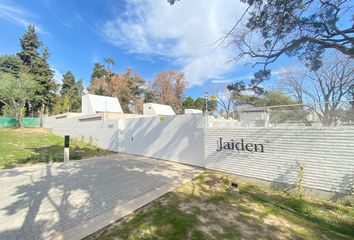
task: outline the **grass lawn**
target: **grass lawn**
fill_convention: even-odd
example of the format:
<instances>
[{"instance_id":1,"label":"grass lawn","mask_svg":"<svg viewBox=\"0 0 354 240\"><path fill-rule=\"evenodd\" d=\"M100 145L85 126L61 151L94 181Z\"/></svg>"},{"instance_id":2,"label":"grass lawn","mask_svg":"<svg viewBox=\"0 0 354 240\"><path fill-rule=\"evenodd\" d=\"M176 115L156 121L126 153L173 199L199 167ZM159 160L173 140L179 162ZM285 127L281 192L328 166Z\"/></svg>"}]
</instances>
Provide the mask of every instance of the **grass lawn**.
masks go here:
<instances>
[{"instance_id":1,"label":"grass lawn","mask_svg":"<svg viewBox=\"0 0 354 240\"><path fill-rule=\"evenodd\" d=\"M87 239L199 239L326 239L330 240L339 239L354 239L354 209L348 201L346 205L304 197L296 197L292 194L262 186L238 182L240 190L239 196L229 190L230 181L228 177L214 173L208 172L159 199L117 222L91 235Z\"/></svg>"},{"instance_id":2,"label":"grass lawn","mask_svg":"<svg viewBox=\"0 0 354 240\"><path fill-rule=\"evenodd\" d=\"M22 129L8 128L0 128L0 168L6 168L18 166L43 162L63 161L63 146L64 138L54 135L43 129L37 128L26 128ZM71 139L70 148L70 159L80 159L88 157L100 156L109 154L110 152L85 143L81 141Z\"/></svg>"}]
</instances>

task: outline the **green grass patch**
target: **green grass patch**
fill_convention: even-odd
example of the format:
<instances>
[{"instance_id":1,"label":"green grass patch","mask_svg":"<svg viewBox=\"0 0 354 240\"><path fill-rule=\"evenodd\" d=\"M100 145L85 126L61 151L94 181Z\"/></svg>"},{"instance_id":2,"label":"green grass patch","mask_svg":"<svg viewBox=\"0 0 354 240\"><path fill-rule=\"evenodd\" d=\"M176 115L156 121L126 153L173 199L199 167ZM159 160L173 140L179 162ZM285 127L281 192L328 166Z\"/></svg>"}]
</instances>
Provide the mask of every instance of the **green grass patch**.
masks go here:
<instances>
[{"instance_id":1,"label":"green grass patch","mask_svg":"<svg viewBox=\"0 0 354 240\"><path fill-rule=\"evenodd\" d=\"M236 179L230 179L222 175L209 172L203 174L199 177L126 217L86 238L89 239L203 239L354 239L354 210L352 206L306 197L300 197L278 190L267 187L241 182ZM237 195L229 190L230 181L237 182L241 192Z\"/></svg>"},{"instance_id":2,"label":"green grass patch","mask_svg":"<svg viewBox=\"0 0 354 240\"><path fill-rule=\"evenodd\" d=\"M35 128L16 129L14 128L4 128L0 130L0 168L8 168L25 165L38 163L57 162L63 161L63 138L55 135L43 129ZM89 157L100 156L110 154L110 152L99 148L91 144L88 144L79 140L71 139L70 148L70 159L75 160Z\"/></svg>"}]
</instances>

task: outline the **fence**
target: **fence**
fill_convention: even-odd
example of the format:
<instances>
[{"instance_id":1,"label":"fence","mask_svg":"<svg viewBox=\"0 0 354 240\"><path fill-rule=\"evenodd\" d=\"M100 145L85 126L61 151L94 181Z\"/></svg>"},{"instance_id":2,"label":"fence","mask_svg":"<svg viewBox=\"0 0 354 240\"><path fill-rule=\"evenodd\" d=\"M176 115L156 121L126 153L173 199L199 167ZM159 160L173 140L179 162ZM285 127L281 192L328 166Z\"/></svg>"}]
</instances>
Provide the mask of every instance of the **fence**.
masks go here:
<instances>
[{"instance_id":1,"label":"fence","mask_svg":"<svg viewBox=\"0 0 354 240\"><path fill-rule=\"evenodd\" d=\"M15 127L17 122L16 118L14 117L0 117L0 127ZM40 118L25 118L23 119L24 127L39 127L40 125Z\"/></svg>"},{"instance_id":2,"label":"fence","mask_svg":"<svg viewBox=\"0 0 354 240\"><path fill-rule=\"evenodd\" d=\"M299 104L293 105L273 106L267 107L269 110L269 121L270 125L275 126L281 126L285 124L289 125L294 124L305 126L335 126L350 125L354 125L354 101L339 101L335 102L329 102L314 104Z\"/></svg>"},{"instance_id":3,"label":"fence","mask_svg":"<svg viewBox=\"0 0 354 240\"><path fill-rule=\"evenodd\" d=\"M282 105L255 107L248 105L244 105L238 108L236 112L229 114L229 119L225 119L221 116L218 116L219 120L224 120L226 121L215 121L214 119L210 121L209 126L222 127L222 126L245 127L296 127L303 126L310 127L333 126L354 126L354 101L337 101L335 102L323 102L312 104L302 104Z\"/></svg>"}]
</instances>

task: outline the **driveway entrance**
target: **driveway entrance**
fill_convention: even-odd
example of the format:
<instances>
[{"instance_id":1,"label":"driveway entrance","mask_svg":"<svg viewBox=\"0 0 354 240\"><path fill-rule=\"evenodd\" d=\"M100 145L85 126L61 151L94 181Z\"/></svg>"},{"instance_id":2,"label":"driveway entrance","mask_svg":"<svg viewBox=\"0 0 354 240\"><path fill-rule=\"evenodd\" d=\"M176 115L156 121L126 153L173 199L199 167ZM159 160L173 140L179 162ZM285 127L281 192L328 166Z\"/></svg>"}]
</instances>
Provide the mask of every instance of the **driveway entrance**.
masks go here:
<instances>
[{"instance_id":1,"label":"driveway entrance","mask_svg":"<svg viewBox=\"0 0 354 240\"><path fill-rule=\"evenodd\" d=\"M89 160L73 161L66 165L61 163L19 168L0 171L0 239L79 239L88 235L111 223L150 202L185 182L197 176L201 171L191 167L171 162L124 154L117 154Z\"/></svg>"}]
</instances>

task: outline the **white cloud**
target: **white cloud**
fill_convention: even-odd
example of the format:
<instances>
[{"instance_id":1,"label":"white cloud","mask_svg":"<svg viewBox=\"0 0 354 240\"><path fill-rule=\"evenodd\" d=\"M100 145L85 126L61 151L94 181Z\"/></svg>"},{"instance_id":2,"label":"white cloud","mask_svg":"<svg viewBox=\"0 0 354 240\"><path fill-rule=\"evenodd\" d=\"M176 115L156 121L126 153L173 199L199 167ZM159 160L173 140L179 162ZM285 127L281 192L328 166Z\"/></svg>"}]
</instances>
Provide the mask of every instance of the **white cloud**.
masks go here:
<instances>
[{"instance_id":1,"label":"white cloud","mask_svg":"<svg viewBox=\"0 0 354 240\"><path fill-rule=\"evenodd\" d=\"M231 83L232 81L232 79L218 79L216 80L212 80L212 83L217 84Z\"/></svg>"},{"instance_id":2,"label":"white cloud","mask_svg":"<svg viewBox=\"0 0 354 240\"><path fill-rule=\"evenodd\" d=\"M55 82L58 84L62 84L62 81L63 75L60 71L55 68L52 68L52 71L54 71L54 77L53 77Z\"/></svg>"},{"instance_id":3,"label":"white cloud","mask_svg":"<svg viewBox=\"0 0 354 240\"><path fill-rule=\"evenodd\" d=\"M230 29L244 10L244 5L238 1L223 0L213 1L215 0L201 1L185 0L177 2L175 5L171 6L165 0L154 0L148 1L138 0L126 1L126 10L118 16L105 22L102 27L103 32L106 40L115 45L120 47L124 47L130 52L145 55L161 57L168 59L185 73L190 86L203 84L206 80L219 78L235 69L235 63L226 63L231 51L227 49L217 48L216 44L210 45L224 36L226 32Z\"/></svg>"},{"instance_id":4,"label":"white cloud","mask_svg":"<svg viewBox=\"0 0 354 240\"><path fill-rule=\"evenodd\" d=\"M253 75L252 74L248 74L246 75L233 78L227 78L223 79L221 78L212 80L212 83L218 84L221 83L231 83L239 81L242 81L247 82L247 81L252 79L253 77Z\"/></svg>"},{"instance_id":5,"label":"white cloud","mask_svg":"<svg viewBox=\"0 0 354 240\"><path fill-rule=\"evenodd\" d=\"M50 38L50 34L44 30L41 26L33 21L33 19L37 17L28 11L16 5L12 2L3 1L0 5L0 18L1 18L7 21L26 27L30 24L34 24L36 27L36 29L40 34L45 35Z\"/></svg>"}]
</instances>

